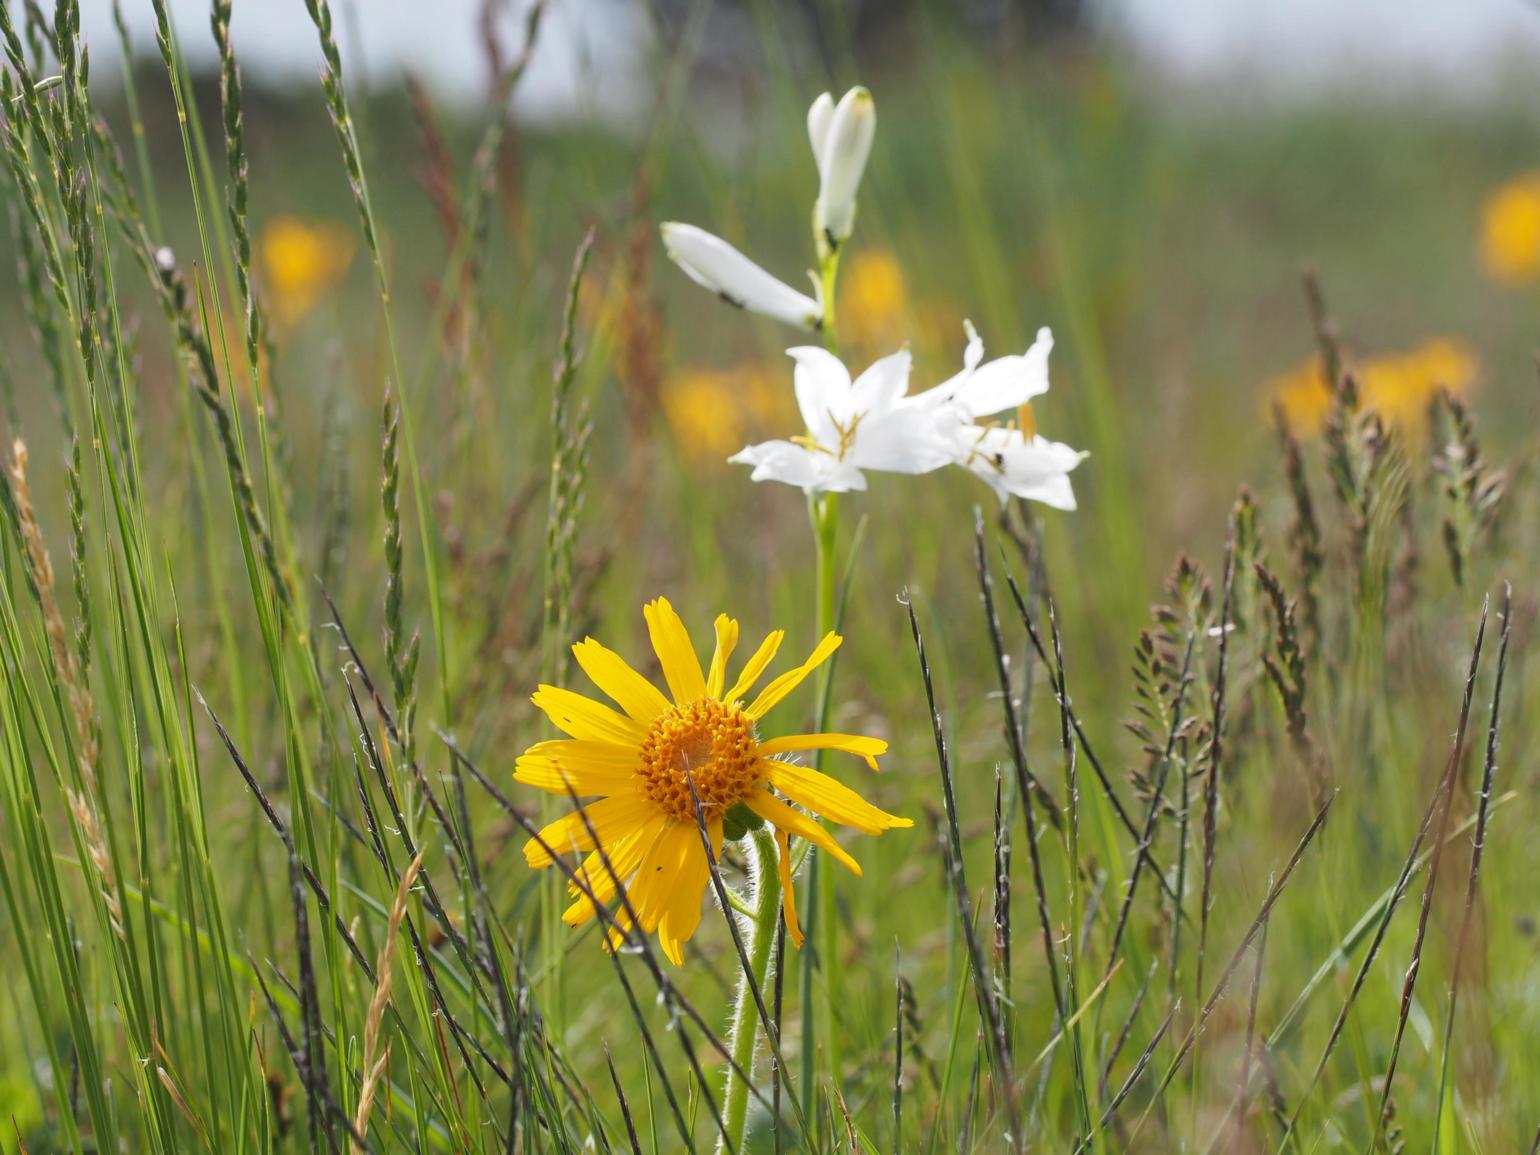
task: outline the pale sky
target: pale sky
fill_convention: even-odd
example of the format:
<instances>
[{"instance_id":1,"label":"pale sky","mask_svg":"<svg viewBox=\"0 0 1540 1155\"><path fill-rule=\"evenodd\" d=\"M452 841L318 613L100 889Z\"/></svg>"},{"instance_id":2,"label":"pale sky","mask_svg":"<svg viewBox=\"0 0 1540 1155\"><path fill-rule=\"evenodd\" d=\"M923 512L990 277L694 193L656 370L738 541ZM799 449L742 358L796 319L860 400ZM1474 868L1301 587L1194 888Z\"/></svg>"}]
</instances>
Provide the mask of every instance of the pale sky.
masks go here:
<instances>
[{"instance_id":1,"label":"pale sky","mask_svg":"<svg viewBox=\"0 0 1540 1155\"><path fill-rule=\"evenodd\" d=\"M1540 0L1089 0L1101 25L1154 67L1183 80L1225 82L1288 98L1343 85L1479 97L1513 77L1540 76ZM636 96L654 90L646 81L652 36L638 5L622 0L551 0L534 64L518 91L520 112L534 120L638 116ZM350 82L394 80L403 69L419 74L443 99L479 101L487 83L475 24L481 0L331 0ZM316 37L302 0L236 0L233 35L243 68L254 80L312 79L320 69ZM208 60L213 51L207 28L208 0L167 0L185 49L194 60ZM82 0L83 28L97 67L109 72L117 56L109 0ZM149 0L122 0L137 44L153 53L153 16ZM513 0L503 41L518 44L526 0Z\"/></svg>"}]
</instances>

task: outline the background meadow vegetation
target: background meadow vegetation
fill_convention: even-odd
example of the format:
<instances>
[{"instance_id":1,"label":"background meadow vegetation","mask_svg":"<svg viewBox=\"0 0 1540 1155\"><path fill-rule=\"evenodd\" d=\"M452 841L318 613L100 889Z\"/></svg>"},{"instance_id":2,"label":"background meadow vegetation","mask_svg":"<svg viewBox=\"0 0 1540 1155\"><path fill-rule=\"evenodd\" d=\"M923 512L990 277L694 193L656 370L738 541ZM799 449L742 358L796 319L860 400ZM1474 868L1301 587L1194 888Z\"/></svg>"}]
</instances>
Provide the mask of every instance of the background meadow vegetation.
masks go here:
<instances>
[{"instance_id":1,"label":"background meadow vegetation","mask_svg":"<svg viewBox=\"0 0 1540 1155\"><path fill-rule=\"evenodd\" d=\"M1015 17L982 32L925 3L868 26L751 3L726 49L705 6L653 13L665 30L638 125L537 127L410 88L367 89L339 66L334 44L368 10L312 0L319 81L275 90L236 81L242 15L214 0L211 22L173 26L113 84L91 78L121 45L78 42L72 6L10 5L4 71L6 278L0 282L0 417L6 460L0 555L0 967L0 1149L21 1151L674 1150L711 1147L735 950L714 907L676 970L651 949L606 960L595 928L548 927L520 848L540 802L509 779L515 755L548 733L527 699L537 680L567 678L565 645L589 632L640 661L643 601L666 594L702 641L716 612L812 645L812 547L803 499L722 459L793 424L786 330L705 299L662 257L657 221L697 221L798 280L816 177L802 118L816 92L868 84L881 121L837 309L853 365L910 343L922 383L954 372L969 316L994 354L1023 349L1041 324L1057 337L1039 428L1092 454L1074 475L1080 511L1001 510L971 477L888 477L846 502L850 565L831 728L888 738L882 776L841 766L840 776L917 826L858 846L866 877L838 879L838 959L788 958L776 991L785 1079L762 1056L752 1150L1529 1151L1540 1125L1540 946L1536 926L1534 615L1537 538L1535 315L1540 236L1533 83L1475 105L1414 93L1273 105L1169 85L1087 31ZM478 61L510 88L540 44L540 8L491 34ZM804 1025L802 1006L833 981L837 1021ZM182 46L213 37L223 69L190 71ZM785 728L811 719L805 693L778 708Z\"/></svg>"}]
</instances>

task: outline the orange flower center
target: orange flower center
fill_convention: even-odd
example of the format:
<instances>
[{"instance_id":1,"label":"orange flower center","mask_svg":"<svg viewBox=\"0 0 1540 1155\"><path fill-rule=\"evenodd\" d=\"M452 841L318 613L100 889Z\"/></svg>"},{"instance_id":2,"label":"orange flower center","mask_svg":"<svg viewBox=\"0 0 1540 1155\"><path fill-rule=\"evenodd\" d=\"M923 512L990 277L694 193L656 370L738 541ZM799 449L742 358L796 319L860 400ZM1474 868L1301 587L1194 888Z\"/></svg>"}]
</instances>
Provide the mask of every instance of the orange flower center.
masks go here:
<instances>
[{"instance_id":1,"label":"orange flower center","mask_svg":"<svg viewBox=\"0 0 1540 1155\"><path fill-rule=\"evenodd\" d=\"M691 780L707 818L716 817L745 797L759 780L757 743L751 721L742 710L710 698L703 698L671 708L652 722L639 750L640 762L637 770L645 795L667 815L678 820L695 823L696 811L690 788Z\"/></svg>"}]
</instances>

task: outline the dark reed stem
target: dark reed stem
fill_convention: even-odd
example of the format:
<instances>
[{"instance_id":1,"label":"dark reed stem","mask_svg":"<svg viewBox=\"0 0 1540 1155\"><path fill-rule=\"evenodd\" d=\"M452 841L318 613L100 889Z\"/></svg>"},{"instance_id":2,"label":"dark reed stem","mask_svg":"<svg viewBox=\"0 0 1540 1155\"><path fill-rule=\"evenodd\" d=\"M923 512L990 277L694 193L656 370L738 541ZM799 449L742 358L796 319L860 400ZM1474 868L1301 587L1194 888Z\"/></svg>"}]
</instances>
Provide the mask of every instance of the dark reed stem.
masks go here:
<instances>
[{"instance_id":1,"label":"dark reed stem","mask_svg":"<svg viewBox=\"0 0 1540 1155\"><path fill-rule=\"evenodd\" d=\"M974 926L972 905L967 886L962 855L962 844L949 756L942 719L936 701L932 675L912 601L905 590L901 599L906 608L926 696L933 733L947 821L944 846L946 871L963 934L981 1017L987 1028L996 1076L1010 1122L1012 1141L1018 1148L1022 1141L1008 1038L1000 1004Z\"/></svg>"},{"instance_id":2,"label":"dark reed stem","mask_svg":"<svg viewBox=\"0 0 1540 1155\"><path fill-rule=\"evenodd\" d=\"M1489 724L1481 784L1477 805L1477 817L1460 926L1456 937L1442 1050L1440 1086L1444 1086L1449 1078L1449 1065L1460 984L1463 972L1470 931L1479 897L1480 873L1485 845L1500 731L1500 708L1511 628L1512 608L1512 587L1505 582L1499 653L1489 717ZM1442 1103L1435 1113L1434 1142L1436 1147L1443 1114Z\"/></svg>"},{"instance_id":3,"label":"dark reed stem","mask_svg":"<svg viewBox=\"0 0 1540 1155\"><path fill-rule=\"evenodd\" d=\"M1268 892L1257 914L1221 972L1207 1001L1179 1047L1155 1093L1152 1103L1159 1100L1180 1069L1205 1026L1208 1019L1227 989L1230 980L1251 944L1255 940L1281 894L1293 875L1308 848L1325 823L1335 799L1334 795L1323 804L1298 842L1289 859Z\"/></svg>"},{"instance_id":4,"label":"dark reed stem","mask_svg":"<svg viewBox=\"0 0 1540 1155\"><path fill-rule=\"evenodd\" d=\"M1226 548L1220 626L1218 670L1212 694L1213 718L1208 747L1208 767L1204 793L1203 832L1203 855L1199 923L1199 939L1196 959L1195 1000L1201 1004L1203 996L1203 977L1212 894L1212 883L1217 847L1217 817L1222 759L1225 701L1229 669L1229 636L1234 577L1235 533L1233 520Z\"/></svg>"},{"instance_id":5,"label":"dark reed stem","mask_svg":"<svg viewBox=\"0 0 1540 1155\"><path fill-rule=\"evenodd\" d=\"M1484 639L1487 609L1484 603L1477 629L1462 696L1455 741L1444 770L1426 807L1390 899L1380 918L1375 934L1355 976L1343 1005L1339 1011L1321 1055L1304 1090L1297 1096L1294 1108L1286 1126L1280 1150L1285 1149L1295 1132L1301 1111L1318 1082L1346 1024L1347 1019L1366 980L1386 935L1392 918L1406 891L1416 867L1419 853L1437 814L1448 783L1452 785L1457 765L1462 759L1469 718ZM1433 851L1438 852L1444 841L1440 837Z\"/></svg>"},{"instance_id":6,"label":"dark reed stem","mask_svg":"<svg viewBox=\"0 0 1540 1155\"><path fill-rule=\"evenodd\" d=\"M1140 836L1139 831L1113 786L1100 760L1095 753L1071 702L1061 699L1060 708L1066 712L1081 750L1090 764L1105 795L1111 804L1120 823L1137 844ZM1006 582L1033 647L1044 667L1051 670L1053 663L1043 642L1025 599L1013 575L1007 569ZM1176 899L1176 892L1150 851L1145 850L1143 854L1168 897ZM1062 689L1056 686L1056 694Z\"/></svg>"},{"instance_id":7,"label":"dark reed stem","mask_svg":"<svg viewBox=\"0 0 1540 1155\"><path fill-rule=\"evenodd\" d=\"M628 1139L633 1155L642 1155L642 1149L625 1093L615 1067L608 1042L604 1042L603 1046L606 1063L621 1111Z\"/></svg>"}]
</instances>

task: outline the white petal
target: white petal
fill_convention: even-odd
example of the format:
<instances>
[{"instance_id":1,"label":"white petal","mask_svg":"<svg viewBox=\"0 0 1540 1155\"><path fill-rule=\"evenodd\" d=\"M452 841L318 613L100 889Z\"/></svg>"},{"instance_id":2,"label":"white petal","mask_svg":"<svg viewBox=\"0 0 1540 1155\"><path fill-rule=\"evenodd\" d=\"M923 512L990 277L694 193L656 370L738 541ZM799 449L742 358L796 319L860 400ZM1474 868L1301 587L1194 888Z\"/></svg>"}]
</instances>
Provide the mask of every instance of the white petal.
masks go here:
<instances>
[{"instance_id":1,"label":"white petal","mask_svg":"<svg viewBox=\"0 0 1540 1155\"><path fill-rule=\"evenodd\" d=\"M822 309L818 302L774 277L721 238L691 225L669 222L660 227L668 256L692 279L734 305L807 329L815 328L821 321Z\"/></svg>"},{"instance_id":2,"label":"white petal","mask_svg":"<svg viewBox=\"0 0 1540 1155\"><path fill-rule=\"evenodd\" d=\"M835 109L835 104L831 94L825 92L815 99L807 113L807 127L811 146L815 161L822 180L825 149Z\"/></svg>"},{"instance_id":3,"label":"white petal","mask_svg":"<svg viewBox=\"0 0 1540 1155\"><path fill-rule=\"evenodd\" d=\"M984 429L973 425L967 433L971 451L963 462L973 472L991 485L1003 502L1008 495L1015 495L1066 510L1072 510L1077 506L1068 475L1087 455L1067 445L1038 437L1028 440L1020 430L995 427Z\"/></svg>"},{"instance_id":4,"label":"white petal","mask_svg":"<svg viewBox=\"0 0 1540 1155\"><path fill-rule=\"evenodd\" d=\"M964 357L964 372L970 372L977 368L983 357L984 347L982 340L970 319L964 319L964 326L967 339Z\"/></svg>"},{"instance_id":5,"label":"white petal","mask_svg":"<svg viewBox=\"0 0 1540 1155\"><path fill-rule=\"evenodd\" d=\"M1049 390L1048 357L1054 344L1050 331L1045 328L1039 331L1038 338L1025 354L1002 357L981 365L958 388L955 397L974 417L984 417L1014 409Z\"/></svg>"},{"instance_id":6,"label":"white petal","mask_svg":"<svg viewBox=\"0 0 1540 1155\"><path fill-rule=\"evenodd\" d=\"M829 448L837 447L840 439L836 424L847 426L853 415L851 380L848 371L839 358L825 349L815 346L800 346L787 351L795 362L794 389L800 412L807 430L819 444Z\"/></svg>"},{"instance_id":7,"label":"white petal","mask_svg":"<svg viewBox=\"0 0 1540 1155\"><path fill-rule=\"evenodd\" d=\"M826 134L820 169L821 185L816 214L818 228L832 244L837 245L848 237L853 229L857 193L872 145L876 125L875 104L868 89L857 87L848 91L835 108Z\"/></svg>"},{"instance_id":8,"label":"white petal","mask_svg":"<svg viewBox=\"0 0 1540 1155\"><path fill-rule=\"evenodd\" d=\"M855 381L852 388L852 407L855 412L866 413L882 412L894 406L906 393L911 365L911 356L907 348L872 363Z\"/></svg>"},{"instance_id":9,"label":"white petal","mask_svg":"<svg viewBox=\"0 0 1540 1155\"><path fill-rule=\"evenodd\" d=\"M795 486L809 493L859 491L866 489L865 478L851 461L838 462L830 455L809 450L792 442L777 440L750 446L729 458L729 462L754 466L750 478L755 481L776 481Z\"/></svg>"},{"instance_id":10,"label":"white petal","mask_svg":"<svg viewBox=\"0 0 1540 1155\"><path fill-rule=\"evenodd\" d=\"M863 418L850 457L861 469L871 469L908 474L927 473L957 460L953 437L916 411L899 410Z\"/></svg>"},{"instance_id":11,"label":"white petal","mask_svg":"<svg viewBox=\"0 0 1540 1155\"><path fill-rule=\"evenodd\" d=\"M983 342L970 320L964 319L966 340L963 369L940 384L906 399L905 405L931 405L952 400L979 365L984 353Z\"/></svg>"},{"instance_id":12,"label":"white petal","mask_svg":"<svg viewBox=\"0 0 1540 1155\"><path fill-rule=\"evenodd\" d=\"M1009 488L1011 493L1022 498L1035 501L1063 511L1074 511L1078 508L1070 477L1066 474L1055 474L1038 482L1030 484L1020 483L1010 483Z\"/></svg>"}]
</instances>

